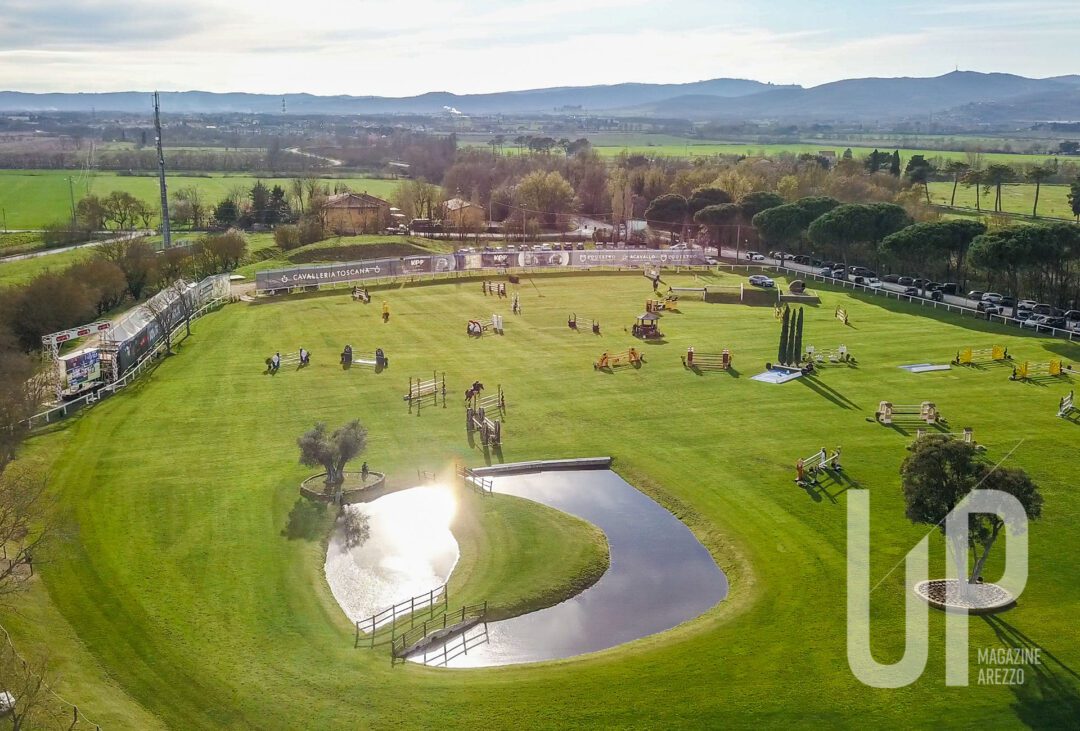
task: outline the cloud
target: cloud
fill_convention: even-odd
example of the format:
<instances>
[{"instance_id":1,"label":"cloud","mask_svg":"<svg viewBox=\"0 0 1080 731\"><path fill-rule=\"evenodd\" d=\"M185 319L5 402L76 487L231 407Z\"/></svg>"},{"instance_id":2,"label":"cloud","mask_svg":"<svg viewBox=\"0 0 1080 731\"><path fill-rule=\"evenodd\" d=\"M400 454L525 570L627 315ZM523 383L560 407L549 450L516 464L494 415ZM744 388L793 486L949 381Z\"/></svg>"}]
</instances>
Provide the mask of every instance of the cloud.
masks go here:
<instances>
[{"instance_id":1,"label":"cloud","mask_svg":"<svg viewBox=\"0 0 1080 731\"><path fill-rule=\"evenodd\" d=\"M402 96L443 89L459 93L632 81L675 82L727 76L809 85L855 76L939 75L958 63L963 67L1050 76L1080 68L1080 45L1075 42L1080 3L994 0L967 8L920 1L901 11L905 22L898 26L896 6L836 0L822 13L821 4L799 0L775 0L767 4L736 0L672 0L666 4L639 0L507 0L498 4L448 0L324 0L302 3L267 0L140 0L7 0L0 35L0 87L35 91L99 91L143 88ZM954 10L963 15L964 23L955 22Z\"/></svg>"},{"instance_id":2,"label":"cloud","mask_svg":"<svg viewBox=\"0 0 1080 731\"><path fill-rule=\"evenodd\" d=\"M181 40L198 32L205 19L198 7L179 3L158 8L145 2L130 0L109 0L79 3L56 0L8 0L3 15L4 21L0 28L0 48L8 50L47 49L93 49L105 46L142 47L154 43Z\"/></svg>"}]
</instances>

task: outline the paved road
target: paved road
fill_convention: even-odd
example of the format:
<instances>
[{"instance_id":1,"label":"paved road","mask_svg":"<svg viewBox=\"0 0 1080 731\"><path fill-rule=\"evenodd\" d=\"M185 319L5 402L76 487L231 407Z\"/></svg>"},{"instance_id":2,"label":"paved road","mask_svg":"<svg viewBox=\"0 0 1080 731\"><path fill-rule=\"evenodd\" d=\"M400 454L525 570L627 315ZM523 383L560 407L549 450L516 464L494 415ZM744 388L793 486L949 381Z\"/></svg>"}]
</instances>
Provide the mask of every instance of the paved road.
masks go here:
<instances>
[{"instance_id":1,"label":"paved road","mask_svg":"<svg viewBox=\"0 0 1080 731\"><path fill-rule=\"evenodd\" d=\"M148 233L137 231L135 232L127 233L108 239L97 240L64 247L47 249L16 255L4 257L0 257L0 264L58 254L82 248L98 246L107 243L113 243L119 241L124 241L149 235Z\"/></svg>"},{"instance_id":2,"label":"paved road","mask_svg":"<svg viewBox=\"0 0 1080 731\"><path fill-rule=\"evenodd\" d=\"M286 152L299 155L310 158L320 160L326 162L330 165L335 167L343 165L344 161L306 152L296 147L286 148Z\"/></svg>"}]
</instances>

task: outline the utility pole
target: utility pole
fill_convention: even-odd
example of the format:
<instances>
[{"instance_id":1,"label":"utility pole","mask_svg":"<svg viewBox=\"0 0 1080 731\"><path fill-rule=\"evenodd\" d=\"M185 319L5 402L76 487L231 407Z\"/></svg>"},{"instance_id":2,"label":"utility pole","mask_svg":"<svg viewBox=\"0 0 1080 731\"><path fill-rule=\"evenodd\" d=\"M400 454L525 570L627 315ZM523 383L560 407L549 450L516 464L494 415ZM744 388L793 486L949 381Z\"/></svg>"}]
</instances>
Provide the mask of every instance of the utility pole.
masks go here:
<instances>
[{"instance_id":1,"label":"utility pole","mask_svg":"<svg viewBox=\"0 0 1080 731\"><path fill-rule=\"evenodd\" d=\"M68 175L70 206L72 231L76 230L77 226L73 188L73 179Z\"/></svg>"},{"instance_id":2,"label":"utility pole","mask_svg":"<svg viewBox=\"0 0 1080 731\"><path fill-rule=\"evenodd\" d=\"M171 245L166 179L165 174L165 163L163 154L159 104L159 93L155 91L154 96L154 117L159 173L159 182L161 202L161 227L163 239L163 249L169 249Z\"/></svg>"}]
</instances>

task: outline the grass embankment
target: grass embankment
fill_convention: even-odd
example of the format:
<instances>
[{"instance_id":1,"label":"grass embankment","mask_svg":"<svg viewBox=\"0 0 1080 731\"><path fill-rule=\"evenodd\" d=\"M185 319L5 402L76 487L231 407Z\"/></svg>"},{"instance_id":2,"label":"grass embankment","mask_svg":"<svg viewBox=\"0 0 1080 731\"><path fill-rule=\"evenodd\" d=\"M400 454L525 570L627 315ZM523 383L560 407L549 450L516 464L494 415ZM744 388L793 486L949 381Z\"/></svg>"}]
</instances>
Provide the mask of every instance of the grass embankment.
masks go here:
<instances>
[{"instance_id":1,"label":"grass embankment","mask_svg":"<svg viewBox=\"0 0 1080 731\"><path fill-rule=\"evenodd\" d=\"M1015 383L996 366L914 375L896 368L899 364L949 361L963 345L1005 344L1018 359L1080 361L1078 346L893 300L825 291L822 306L806 308L804 344L825 348L847 344L859 367L829 367L819 376L777 386L749 380L776 356L778 326L770 307L709 304L687 299L660 320L665 342L641 344L626 332L652 290L641 275L524 278L519 289L524 315L512 316L509 301L485 298L473 282L387 288L378 294L391 305L391 322L380 323L380 309L331 293L233 305L196 323L192 338L137 386L33 440L29 448L49 466L53 494L70 519L69 539L41 560L41 577L12 633L23 646L47 646L61 667L57 686L105 728L477 728L742 726L939 727L944 717L961 727L1075 726L1080 655L1075 622L1080 603L1080 546L1080 466L1071 453L1080 427L1055 416L1057 404L1076 379ZM730 577L730 596L699 618L667 632L603 652L562 662L468 671L390 665L385 652L352 648L353 629L324 584L322 543L283 536L307 469L297 463L295 438L319 419L337 426L353 417L369 427L368 463L400 479L450 464L611 455L619 472L684 518ZM904 652L904 570L891 571L928 531L906 520L897 472L915 428L890 429L867 420L882 398L898 403L935 402L954 430L970 425L991 459L1027 469L1045 494L1044 516L1029 532L1031 578L1017 608L993 622L970 621L971 686L945 686L943 615L930 614L929 664L917 683L895 690L867 688L846 667L846 489L871 491L872 648L878 662L896 662ZM468 448L459 397L476 379L505 388L509 407L500 453ZM1017 687L977 684L977 650L1022 644L1043 650L1043 662ZM793 484L795 459L840 443L850 482L810 494ZM444 370L451 393L447 406L410 415L402 400L409 376L424 376ZM384 373L339 369L337 356L346 341L361 350L384 347L392 365ZM696 375L678 360L690 344L700 353L732 348L735 371ZM314 353L310 368L263 376L263 357L303 345ZM592 370L593 359L632 345L645 351L645 366L612 374ZM464 323L493 311L506 313L506 335L468 339ZM569 312L601 321L603 336L566 329ZM945 570L941 538L931 535L931 575ZM689 286L722 278L667 274L671 284ZM497 539L493 559L521 561ZM986 576L996 578L1005 552L996 549ZM833 318L838 303L849 309L851 327Z\"/></svg>"},{"instance_id":2,"label":"grass embankment","mask_svg":"<svg viewBox=\"0 0 1080 731\"><path fill-rule=\"evenodd\" d=\"M76 201L89 194L105 196L114 191L126 191L155 207L161 203L157 175L122 176L112 172L98 172L88 175L80 171L54 170L0 170L0 198L6 212L6 226L11 229L30 229L41 228L48 224L70 220L72 195ZM205 206L213 207L238 187L248 192L259 178L269 187L280 185L287 190L290 177L275 178L242 173L207 173L194 175L168 174L168 185L170 192L189 187L198 188ZM366 192L385 198L397 187L399 180L360 177L326 177L322 181L332 189L338 183L358 192Z\"/></svg>"},{"instance_id":3,"label":"grass embankment","mask_svg":"<svg viewBox=\"0 0 1080 731\"><path fill-rule=\"evenodd\" d=\"M496 620L516 616L557 604L583 591L600 579L610 565L607 541L602 531L582 519L522 498L498 494L485 498L473 492L460 490L458 511L452 528L462 554L449 582L449 595L455 605L487 601L489 619Z\"/></svg>"}]
</instances>

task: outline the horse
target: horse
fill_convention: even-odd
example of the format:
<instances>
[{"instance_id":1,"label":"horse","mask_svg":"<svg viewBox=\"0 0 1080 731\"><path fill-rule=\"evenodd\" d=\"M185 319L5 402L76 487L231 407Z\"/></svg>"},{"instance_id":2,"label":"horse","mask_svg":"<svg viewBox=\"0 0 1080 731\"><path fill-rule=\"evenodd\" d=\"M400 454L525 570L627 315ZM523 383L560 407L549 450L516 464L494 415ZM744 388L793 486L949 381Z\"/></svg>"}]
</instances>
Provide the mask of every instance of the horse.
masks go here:
<instances>
[{"instance_id":1,"label":"horse","mask_svg":"<svg viewBox=\"0 0 1080 731\"><path fill-rule=\"evenodd\" d=\"M480 394L480 392L484 390L484 385L480 382L476 380L469 389L464 392L466 406L474 398Z\"/></svg>"}]
</instances>

